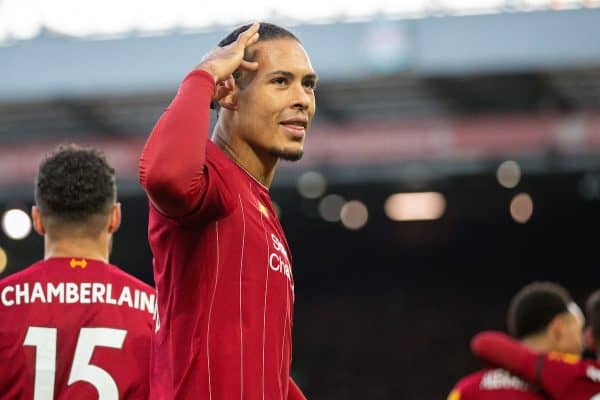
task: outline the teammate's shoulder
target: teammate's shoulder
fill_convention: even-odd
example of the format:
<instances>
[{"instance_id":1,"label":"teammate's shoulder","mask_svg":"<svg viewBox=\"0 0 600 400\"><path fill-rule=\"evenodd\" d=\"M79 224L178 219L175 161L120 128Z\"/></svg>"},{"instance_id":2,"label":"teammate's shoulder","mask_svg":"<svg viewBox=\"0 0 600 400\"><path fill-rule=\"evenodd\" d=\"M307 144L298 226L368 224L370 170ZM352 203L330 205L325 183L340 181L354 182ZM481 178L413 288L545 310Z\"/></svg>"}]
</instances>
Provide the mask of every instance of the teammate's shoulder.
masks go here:
<instances>
[{"instance_id":1,"label":"teammate's shoulder","mask_svg":"<svg viewBox=\"0 0 600 400\"><path fill-rule=\"evenodd\" d=\"M460 379L453 388L447 397L447 400L465 400L466 396L474 391L478 388L483 375L484 375L485 371L481 370L480 371L476 371Z\"/></svg>"},{"instance_id":2,"label":"teammate's shoulder","mask_svg":"<svg viewBox=\"0 0 600 400\"><path fill-rule=\"evenodd\" d=\"M478 387L481 381L488 370L479 370L467 375L460 379L455 386L454 389L459 389L457 390L463 391L469 388L474 387Z\"/></svg>"},{"instance_id":3,"label":"teammate's shoulder","mask_svg":"<svg viewBox=\"0 0 600 400\"><path fill-rule=\"evenodd\" d=\"M40 269L45 267L48 262L44 260L40 260L21 270L13 273L1 279L0 280L0 286L5 286L25 281L36 276L39 273Z\"/></svg>"},{"instance_id":4,"label":"teammate's shoulder","mask_svg":"<svg viewBox=\"0 0 600 400\"><path fill-rule=\"evenodd\" d=\"M132 275L113 264L107 264L107 267L110 271L112 275L130 285L147 291L154 292L154 288L140 279Z\"/></svg>"}]
</instances>

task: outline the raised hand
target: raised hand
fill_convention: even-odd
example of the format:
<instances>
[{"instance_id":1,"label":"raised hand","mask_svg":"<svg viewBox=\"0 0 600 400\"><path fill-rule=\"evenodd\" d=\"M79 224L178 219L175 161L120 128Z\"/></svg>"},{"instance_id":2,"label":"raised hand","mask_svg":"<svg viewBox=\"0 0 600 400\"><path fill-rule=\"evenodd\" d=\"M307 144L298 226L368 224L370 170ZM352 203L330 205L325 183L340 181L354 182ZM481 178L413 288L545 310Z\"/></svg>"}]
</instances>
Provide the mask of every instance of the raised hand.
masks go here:
<instances>
[{"instance_id":1,"label":"raised hand","mask_svg":"<svg viewBox=\"0 0 600 400\"><path fill-rule=\"evenodd\" d=\"M215 48L203 56L200 63L196 68L204 70L210 73L217 84L224 83L227 87L233 82L226 82L231 79L233 72L240 68L251 71L255 71L258 67L258 63L247 61L243 59L246 49L250 46L258 41L259 36L258 32L260 24L255 22L250 28L243 32L238 36L237 40L226 46Z\"/></svg>"}]
</instances>

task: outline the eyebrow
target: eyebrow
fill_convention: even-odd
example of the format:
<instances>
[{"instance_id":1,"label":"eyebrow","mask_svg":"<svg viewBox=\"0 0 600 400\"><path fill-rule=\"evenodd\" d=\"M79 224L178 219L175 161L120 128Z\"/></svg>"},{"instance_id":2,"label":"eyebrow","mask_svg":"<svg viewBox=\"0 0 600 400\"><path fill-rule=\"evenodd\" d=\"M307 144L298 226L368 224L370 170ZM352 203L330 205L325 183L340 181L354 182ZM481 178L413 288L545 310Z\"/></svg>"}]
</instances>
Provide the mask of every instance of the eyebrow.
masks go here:
<instances>
[{"instance_id":1,"label":"eyebrow","mask_svg":"<svg viewBox=\"0 0 600 400\"><path fill-rule=\"evenodd\" d=\"M268 73L267 76L268 77L276 75L282 75L287 77L291 79L293 79L295 76L292 72L283 70L279 70ZM318 76L314 73L310 73L303 76L303 79L311 79L315 81L316 81L318 80Z\"/></svg>"}]
</instances>

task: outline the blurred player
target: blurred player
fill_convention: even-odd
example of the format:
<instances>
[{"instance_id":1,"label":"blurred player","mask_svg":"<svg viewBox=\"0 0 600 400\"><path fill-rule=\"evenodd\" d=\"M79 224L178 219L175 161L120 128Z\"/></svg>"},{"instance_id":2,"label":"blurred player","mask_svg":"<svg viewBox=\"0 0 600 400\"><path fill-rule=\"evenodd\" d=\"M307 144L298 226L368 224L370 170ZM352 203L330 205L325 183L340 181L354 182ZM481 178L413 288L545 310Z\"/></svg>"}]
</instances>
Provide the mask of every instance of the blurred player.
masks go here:
<instances>
[{"instance_id":1,"label":"blurred player","mask_svg":"<svg viewBox=\"0 0 600 400\"><path fill-rule=\"evenodd\" d=\"M222 40L217 48L204 55L199 65L184 79L175 98L157 123L146 144L140 163L140 180L150 199L149 238L155 261L154 272L158 296L157 332L153 340L153 362L162 368L152 377L151 398L274 400L305 398L290 377L294 291L291 252L269 196L269 189L279 159L298 160L302 157L304 140L315 111L314 87L317 79L307 54L299 41L292 33L275 25L263 23L241 27ZM209 141L209 117L211 102L219 104L218 122Z\"/></svg>"},{"instance_id":2,"label":"blurred player","mask_svg":"<svg viewBox=\"0 0 600 400\"><path fill-rule=\"evenodd\" d=\"M513 297L508 311L507 322L509 333L526 347L533 351L547 353L553 351L580 354L583 348L581 333L582 323L579 312L571 313L569 307L573 308L570 296L566 290L560 286L552 283L533 283L524 287ZM536 388L528 384L519 378L502 369L495 368L481 370L466 377L459 382L449 396L448 400L514 400L545 399L542 395L537 392Z\"/></svg>"},{"instance_id":3,"label":"blurred player","mask_svg":"<svg viewBox=\"0 0 600 400\"><path fill-rule=\"evenodd\" d=\"M477 356L494 364L508 369L530 382L541 387L552 399L561 400L593 400L600 399L600 365L597 361L582 359L575 355L548 353L539 354L523 347L502 333L496 332L485 332L476 336L472 342L472 350ZM598 349L600 326L600 292L596 292L589 299L586 307L590 321L590 327L587 331L588 344L598 355ZM569 308L573 310L573 315L579 314L578 308L572 303Z\"/></svg>"},{"instance_id":4,"label":"blurred player","mask_svg":"<svg viewBox=\"0 0 600 400\"><path fill-rule=\"evenodd\" d=\"M596 359L600 360L600 289L593 292L588 298L586 302L586 315L588 319L588 326L585 331L585 342L587 349L594 353Z\"/></svg>"},{"instance_id":5,"label":"blurred player","mask_svg":"<svg viewBox=\"0 0 600 400\"><path fill-rule=\"evenodd\" d=\"M152 288L108 263L113 233L119 228L121 217L120 204L116 202L115 173L101 154L91 149L68 146L60 148L40 165L36 181L35 202L32 213L34 227L44 238L44 260L0 281L0 359L3 367L0 376L0 399L29 399L40 400L63 399L93 399L106 400L129 399L148 399L149 355L154 295Z\"/></svg>"}]
</instances>

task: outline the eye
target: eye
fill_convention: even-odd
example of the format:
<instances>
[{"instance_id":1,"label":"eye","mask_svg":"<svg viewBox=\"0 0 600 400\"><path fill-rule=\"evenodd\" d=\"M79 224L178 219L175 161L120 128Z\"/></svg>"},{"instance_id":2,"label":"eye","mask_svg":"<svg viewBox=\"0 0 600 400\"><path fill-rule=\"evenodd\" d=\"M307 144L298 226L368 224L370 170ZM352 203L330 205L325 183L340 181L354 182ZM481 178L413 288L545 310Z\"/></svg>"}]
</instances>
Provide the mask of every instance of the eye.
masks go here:
<instances>
[{"instance_id":1,"label":"eye","mask_svg":"<svg viewBox=\"0 0 600 400\"><path fill-rule=\"evenodd\" d=\"M303 85L308 88L314 90L316 87L316 82L312 80L306 80L308 81L304 81Z\"/></svg>"},{"instance_id":2,"label":"eye","mask_svg":"<svg viewBox=\"0 0 600 400\"><path fill-rule=\"evenodd\" d=\"M272 78L271 83L278 85L283 85L287 84L287 78L283 77L277 77L273 79Z\"/></svg>"}]
</instances>

